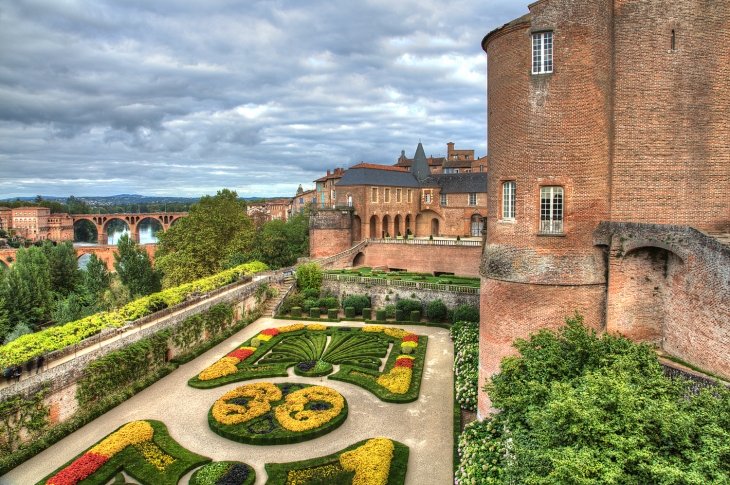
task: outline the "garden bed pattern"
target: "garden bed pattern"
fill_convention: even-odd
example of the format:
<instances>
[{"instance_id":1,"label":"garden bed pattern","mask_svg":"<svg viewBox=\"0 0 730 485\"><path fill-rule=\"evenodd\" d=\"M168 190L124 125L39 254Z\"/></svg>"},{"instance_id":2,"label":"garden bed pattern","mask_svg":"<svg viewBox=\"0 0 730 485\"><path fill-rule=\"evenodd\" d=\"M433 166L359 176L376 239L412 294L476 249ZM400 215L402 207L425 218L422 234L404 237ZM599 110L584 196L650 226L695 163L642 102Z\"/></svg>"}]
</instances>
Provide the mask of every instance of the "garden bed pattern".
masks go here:
<instances>
[{"instance_id":1,"label":"garden bed pattern","mask_svg":"<svg viewBox=\"0 0 730 485\"><path fill-rule=\"evenodd\" d=\"M189 484L192 485L253 485L255 481L256 475L254 469L248 465L244 463L232 461L210 463L198 470L191 476Z\"/></svg>"},{"instance_id":2,"label":"garden bed pattern","mask_svg":"<svg viewBox=\"0 0 730 485\"><path fill-rule=\"evenodd\" d=\"M353 383L371 392L385 402L402 403L415 401L418 397L427 344L427 336L420 336L403 329L374 325L361 328L328 326L321 324L306 325L299 323L282 327L266 329L188 381L193 388L208 389L235 382L258 378L283 377L288 375L287 368L294 366L296 375L314 377L327 375L330 379ZM339 371L332 375L334 365L339 365ZM386 363L381 373L384 358Z\"/></svg>"},{"instance_id":3,"label":"garden bed pattern","mask_svg":"<svg viewBox=\"0 0 730 485\"><path fill-rule=\"evenodd\" d=\"M242 443L258 445L276 445L296 443L316 438L332 431L344 423L348 412L347 402L339 392L327 387L296 383L277 383L260 382L241 386L226 393L212 406L208 418L209 427L216 433L226 438Z\"/></svg>"}]
</instances>

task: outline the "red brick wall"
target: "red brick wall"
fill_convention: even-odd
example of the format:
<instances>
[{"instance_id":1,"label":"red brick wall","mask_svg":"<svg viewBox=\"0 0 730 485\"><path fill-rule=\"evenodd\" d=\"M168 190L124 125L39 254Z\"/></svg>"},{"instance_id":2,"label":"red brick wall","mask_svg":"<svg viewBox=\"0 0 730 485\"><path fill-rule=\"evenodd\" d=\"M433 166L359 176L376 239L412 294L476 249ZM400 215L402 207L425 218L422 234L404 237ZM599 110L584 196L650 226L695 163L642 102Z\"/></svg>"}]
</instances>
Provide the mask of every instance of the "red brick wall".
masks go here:
<instances>
[{"instance_id":1,"label":"red brick wall","mask_svg":"<svg viewBox=\"0 0 730 485\"><path fill-rule=\"evenodd\" d=\"M478 277L481 247L412 245L400 244L369 244L362 252L364 259L360 265L372 267L385 266L391 268L397 268L420 272L447 272L462 276Z\"/></svg>"},{"instance_id":2,"label":"red brick wall","mask_svg":"<svg viewBox=\"0 0 730 485\"><path fill-rule=\"evenodd\" d=\"M557 286L522 284L486 279L482 279L481 293L480 354L480 371L479 388L481 389L488 378L498 371L502 358L517 353L512 344L516 338L526 338L544 328L556 329L563 325L565 317L573 315L576 310L584 316L586 324L600 331L604 328L605 317L604 306L606 289L605 285L577 286ZM491 402L487 394L479 392L479 417L485 417L492 411Z\"/></svg>"},{"instance_id":3,"label":"red brick wall","mask_svg":"<svg viewBox=\"0 0 730 485\"><path fill-rule=\"evenodd\" d=\"M615 152L613 170L611 221L688 225L703 228L727 229L730 222L730 118L730 50L718 40L730 38L730 0L684 0L680 2L616 0L615 5ZM675 31L675 50L671 51L671 30Z\"/></svg>"},{"instance_id":4,"label":"red brick wall","mask_svg":"<svg viewBox=\"0 0 730 485\"><path fill-rule=\"evenodd\" d=\"M352 242L351 230L352 224L351 213L348 211L332 210L319 210L310 217L310 257L315 258L328 257L349 249Z\"/></svg>"}]
</instances>

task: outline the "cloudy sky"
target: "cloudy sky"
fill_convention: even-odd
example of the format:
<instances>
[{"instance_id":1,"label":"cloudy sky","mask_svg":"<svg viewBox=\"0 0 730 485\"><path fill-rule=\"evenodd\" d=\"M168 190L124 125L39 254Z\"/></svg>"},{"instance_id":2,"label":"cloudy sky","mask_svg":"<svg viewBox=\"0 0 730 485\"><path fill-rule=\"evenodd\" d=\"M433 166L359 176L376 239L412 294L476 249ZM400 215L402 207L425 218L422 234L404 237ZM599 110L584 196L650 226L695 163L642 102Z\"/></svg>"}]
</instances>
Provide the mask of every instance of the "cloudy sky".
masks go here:
<instances>
[{"instance_id":1,"label":"cloudy sky","mask_svg":"<svg viewBox=\"0 0 730 485\"><path fill-rule=\"evenodd\" d=\"M226 187L237 190L241 196L289 195L301 182L306 188L328 168L347 167L359 162L394 164L402 148L411 158L420 139L428 154L443 155L450 140L459 148L473 148L480 157L486 154L485 76L486 59L479 42L488 31L527 12L527 1L511 0L117 0L10 0L0 2L0 198L33 195L77 196L133 194L197 196Z\"/></svg>"}]
</instances>

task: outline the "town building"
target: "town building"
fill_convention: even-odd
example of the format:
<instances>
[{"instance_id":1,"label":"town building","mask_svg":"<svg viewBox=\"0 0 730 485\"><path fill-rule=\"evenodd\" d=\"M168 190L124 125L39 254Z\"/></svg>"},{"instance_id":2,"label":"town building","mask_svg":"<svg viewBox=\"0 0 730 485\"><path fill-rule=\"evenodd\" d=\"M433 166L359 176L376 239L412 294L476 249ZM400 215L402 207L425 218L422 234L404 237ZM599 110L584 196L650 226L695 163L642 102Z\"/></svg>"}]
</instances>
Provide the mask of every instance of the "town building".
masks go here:
<instances>
[{"instance_id":1,"label":"town building","mask_svg":"<svg viewBox=\"0 0 730 485\"><path fill-rule=\"evenodd\" d=\"M33 242L50 239L50 230L48 220L50 213L50 209L43 207L19 207L11 210L11 229L18 235Z\"/></svg>"},{"instance_id":2,"label":"town building","mask_svg":"<svg viewBox=\"0 0 730 485\"><path fill-rule=\"evenodd\" d=\"M300 184L296 194L293 200L291 210L291 214L302 213L308 205L316 204L317 200L317 193L316 189L306 191L305 192Z\"/></svg>"},{"instance_id":3,"label":"town building","mask_svg":"<svg viewBox=\"0 0 730 485\"><path fill-rule=\"evenodd\" d=\"M332 171L328 170L326 175L314 181L316 185L317 199L316 205L320 208L332 208L337 197L335 186L338 180L342 177L345 172L344 168L336 168Z\"/></svg>"},{"instance_id":4,"label":"town building","mask_svg":"<svg viewBox=\"0 0 730 485\"><path fill-rule=\"evenodd\" d=\"M428 156L427 161L432 174L452 174L478 172L487 172L487 157L475 158L475 154L474 150L456 150L453 141L447 144L447 155L444 157L438 157ZM404 149L395 166L410 170L414 159L406 158Z\"/></svg>"},{"instance_id":5,"label":"town building","mask_svg":"<svg viewBox=\"0 0 730 485\"><path fill-rule=\"evenodd\" d=\"M74 241L74 222L72 217L66 213L55 213L49 215L47 220L49 231L47 239L58 242L63 241Z\"/></svg>"},{"instance_id":6,"label":"town building","mask_svg":"<svg viewBox=\"0 0 730 485\"><path fill-rule=\"evenodd\" d=\"M0 207L0 229L7 232L11 229L12 225L12 209L5 207Z\"/></svg>"},{"instance_id":7,"label":"town building","mask_svg":"<svg viewBox=\"0 0 730 485\"><path fill-rule=\"evenodd\" d=\"M480 385L498 370L502 358L515 352L511 342L544 328L556 329L577 310L596 331L619 332L631 338L653 343L669 354L726 378L730 377L730 321L730 249L723 234L730 232L730 77L727 49L716 41L730 35L730 0L707 2L702 0L622 2L610 0L541 0L529 5L530 13L489 33L481 43L488 59L488 191L487 242L482 261ZM480 416L492 411L488 395L479 393Z\"/></svg>"}]
</instances>

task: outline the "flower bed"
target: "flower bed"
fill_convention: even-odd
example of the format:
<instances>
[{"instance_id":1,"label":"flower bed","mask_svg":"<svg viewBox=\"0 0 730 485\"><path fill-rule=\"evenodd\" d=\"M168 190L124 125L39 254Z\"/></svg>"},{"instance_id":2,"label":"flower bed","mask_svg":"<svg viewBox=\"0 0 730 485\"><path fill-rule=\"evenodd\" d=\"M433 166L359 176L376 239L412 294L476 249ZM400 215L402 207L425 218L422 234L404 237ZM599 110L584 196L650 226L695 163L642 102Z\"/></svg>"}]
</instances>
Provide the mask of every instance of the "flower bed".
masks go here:
<instances>
[{"instance_id":1,"label":"flower bed","mask_svg":"<svg viewBox=\"0 0 730 485\"><path fill-rule=\"evenodd\" d=\"M198 470L191 476L189 485L253 485L255 481L256 475L253 468L243 463L234 461L224 461L211 463Z\"/></svg>"},{"instance_id":2,"label":"flower bed","mask_svg":"<svg viewBox=\"0 0 730 485\"><path fill-rule=\"evenodd\" d=\"M317 377L331 374L334 365L340 365L340 372L328 377L362 386L388 402L410 402L417 399L424 362L427 338L399 328L379 326L353 327L330 327L319 324L305 325L300 323L278 328L265 329L247 341L238 349L230 353L188 381L189 386L205 389L243 380L287 375L287 368L294 366L295 374L306 377ZM349 372L357 370L373 375L373 380ZM379 372L383 358L387 358L384 373Z\"/></svg>"},{"instance_id":3,"label":"flower bed","mask_svg":"<svg viewBox=\"0 0 730 485\"><path fill-rule=\"evenodd\" d=\"M94 335L109 327L121 327L128 321L132 321L183 302L188 295L195 292L207 292L220 288L236 281L243 276L268 269L264 263L255 262L242 265L215 275L144 297L129 303L115 312L104 312L39 332L22 336L0 348L0 368L6 368L15 365L22 365L29 360L44 354L71 346L90 336Z\"/></svg>"},{"instance_id":4,"label":"flower bed","mask_svg":"<svg viewBox=\"0 0 730 485\"><path fill-rule=\"evenodd\" d=\"M478 384L478 369L479 349L478 345L479 331L479 324L472 322L457 322L452 329L451 334L455 349L454 363L455 387L456 400L461 408L471 411L476 411Z\"/></svg>"},{"instance_id":5,"label":"flower bed","mask_svg":"<svg viewBox=\"0 0 730 485\"><path fill-rule=\"evenodd\" d=\"M229 439L243 443L259 445L270 445L296 443L316 438L337 429L345 421L348 411L347 402L339 392L323 386L312 386L304 384L284 383L276 384L262 382L241 386L228 392L215 402L209 413L208 421L211 429L218 434Z\"/></svg>"},{"instance_id":6,"label":"flower bed","mask_svg":"<svg viewBox=\"0 0 730 485\"><path fill-rule=\"evenodd\" d=\"M176 485L182 476L192 469L210 461L210 459L193 453L182 447L170 437L164 424L158 421L135 421L126 424L68 463L49 476L40 481L37 485L75 485L83 481L83 485L104 485L123 469L131 476L144 485Z\"/></svg>"},{"instance_id":7,"label":"flower bed","mask_svg":"<svg viewBox=\"0 0 730 485\"><path fill-rule=\"evenodd\" d=\"M376 438L359 442L339 452L323 457L299 462L264 465L269 477L266 485L287 485L325 483L332 485L403 485L405 481L409 451L408 447L398 442L385 438Z\"/></svg>"}]
</instances>

